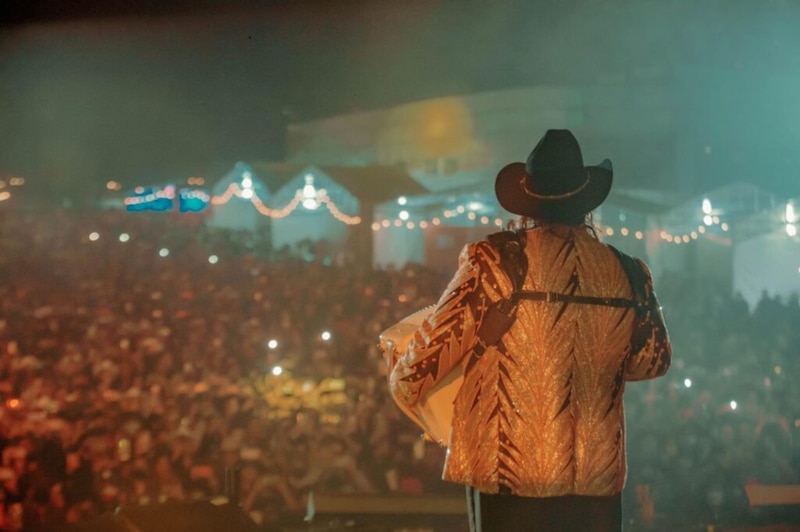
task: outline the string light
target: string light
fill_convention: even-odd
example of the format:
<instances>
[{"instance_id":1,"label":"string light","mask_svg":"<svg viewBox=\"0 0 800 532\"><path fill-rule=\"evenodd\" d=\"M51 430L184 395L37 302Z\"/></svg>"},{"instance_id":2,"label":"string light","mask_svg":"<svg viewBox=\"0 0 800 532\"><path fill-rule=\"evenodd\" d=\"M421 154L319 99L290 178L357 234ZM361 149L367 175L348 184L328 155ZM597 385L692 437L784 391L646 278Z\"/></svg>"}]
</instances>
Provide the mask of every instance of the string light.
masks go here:
<instances>
[{"instance_id":1,"label":"string light","mask_svg":"<svg viewBox=\"0 0 800 532\"><path fill-rule=\"evenodd\" d=\"M476 202L470 202L469 204L443 209L441 216L420 220L412 227L407 223L411 217L407 210L399 211L397 219L393 220L389 218L374 223L372 227L375 232L392 226L424 229L428 227L441 225L443 219L452 219L464 214L471 221L476 221L485 226L492 224L497 227L503 227L503 220L499 218L492 219L487 216L480 216L469 207L484 206ZM728 223L720 221L718 217L709 215L709 225L700 224L697 228L689 232L677 234L664 230L658 231L661 240L679 245L698 240L700 235L707 233L707 227L717 226L723 231L727 232L730 228ZM616 236L643 240L645 235L643 230L634 230L627 226L617 228L607 225L600 225L598 229L600 233L606 236Z\"/></svg>"},{"instance_id":2,"label":"string light","mask_svg":"<svg viewBox=\"0 0 800 532\"><path fill-rule=\"evenodd\" d=\"M355 225L361 223L361 219L360 216L350 216L343 213L326 194L319 199L326 207L333 216L339 221L349 225Z\"/></svg>"},{"instance_id":3,"label":"string light","mask_svg":"<svg viewBox=\"0 0 800 532\"><path fill-rule=\"evenodd\" d=\"M172 200L175 196L175 191L174 187L170 186L162 190L155 192L149 194L124 198L123 203L127 206L134 206L153 202L159 199L167 199ZM136 192L139 194L143 194L145 190L141 187L137 187Z\"/></svg>"},{"instance_id":4,"label":"string light","mask_svg":"<svg viewBox=\"0 0 800 532\"><path fill-rule=\"evenodd\" d=\"M301 202L302 196L298 194L285 206L280 209L271 209L264 204L256 194L251 198L251 202L260 214L276 219L284 218L293 212Z\"/></svg>"},{"instance_id":5,"label":"string light","mask_svg":"<svg viewBox=\"0 0 800 532\"><path fill-rule=\"evenodd\" d=\"M696 229L688 233L678 234L674 234L668 231L662 230L658 233L661 240L672 243L688 243L692 240L698 240L700 235L707 234L708 228L716 225L724 232L730 231L730 225L726 222L721 222L718 216L704 215L703 224L698 225ZM637 231L636 235L637 239L641 239L641 232Z\"/></svg>"},{"instance_id":6,"label":"string light","mask_svg":"<svg viewBox=\"0 0 800 532\"><path fill-rule=\"evenodd\" d=\"M184 190L179 194L185 199L198 199L204 202L208 203L210 200L210 196L205 192L201 190Z\"/></svg>"},{"instance_id":7,"label":"string light","mask_svg":"<svg viewBox=\"0 0 800 532\"><path fill-rule=\"evenodd\" d=\"M392 226L400 227L404 225L410 229L416 228L425 229L431 226L438 226L442 224L442 218L450 219L465 215L470 221L477 222L484 226L488 226L492 224L498 227L502 227L503 221L500 217L493 220L488 216L484 215L480 216L474 211L484 208L483 203L473 201L466 205L459 205L453 208L444 209L440 215L418 221L411 225L407 223L410 218L410 214L406 209L399 212L395 220L389 219L385 219L372 225L375 231Z\"/></svg>"},{"instance_id":8,"label":"string light","mask_svg":"<svg viewBox=\"0 0 800 532\"><path fill-rule=\"evenodd\" d=\"M235 196L250 201L260 214L273 218L283 218L289 215L302 205L312 211L323 204L335 219L349 225L359 224L362 220L360 216L351 216L344 213L327 194L324 189L315 190L311 174L305 175L306 183L285 206L278 208L268 207L258 196L253 187L253 181L249 172L243 172L241 183L231 183L221 195L211 197L201 190L181 191L181 198L198 199L216 206L226 204ZM493 225L497 227L503 227L503 220L498 217L493 220L488 216L480 215L475 211L485 206L481 203L473 201L443 210L439 216L421 220L411 220L411 214L406 210L400 211L397 219L385 219L371 223L371 230L377 231L391 227L405 227L409 229L424 228L442 225L442 218L449 219L465 214L469 220L485 226ZM686 233L675 234L662 229L658 233L661 240L678 245L695 241L708 232L708 228L718 226L721 231L726 232L730 231L730 225L714 215L710 200L705 198L702 205L703 219L697 228ZM124 199L125 205L135 205L164 198L173 199L175 195L174 187L144 195L144 187L136 187L135 191L139 196ZM598 226L599 232L607 236L632 237L638 240L644 240L645 231L632 229L627 226L617 228L610 226ZM794 223L797 219L793 206L790 201L786 206L785 221L785 231L791 237L797 236L797 228ZM188 178L188 183L200 185L204 182L203 178ZM397 198L397 205L407 205L408 201L404 195ZM0 192L0 201L8 199L11 195ZM625 222L625 215L620 215L620 221ZM108 182L109 189L116 182Z\"/></svg>"},{"instance_id":9,"label":"string light","mask_svg":"<svg viewBox=\"0 0 800 532\"><path fill-rule=\"evenodd\" d=\"M249 200L260 214L273 218L278 219L287 217L301 205L310 208L306 202L314 201L314 209L323 204L334 218L343 223L350 225L360 224L361 220L360 216L351 216L343 213L335 203L327 194L324 189L314 190L315 197L310 197L308 193L312 192L308 187L314 185L307 184L303 190L298 190L294 198L283 207L274 209L265 205L252 188L242 189L238 183L231 183L222 195L212 197L210 203L217 206L226 204L235 196Z\"/></svg>"}]
</instances>

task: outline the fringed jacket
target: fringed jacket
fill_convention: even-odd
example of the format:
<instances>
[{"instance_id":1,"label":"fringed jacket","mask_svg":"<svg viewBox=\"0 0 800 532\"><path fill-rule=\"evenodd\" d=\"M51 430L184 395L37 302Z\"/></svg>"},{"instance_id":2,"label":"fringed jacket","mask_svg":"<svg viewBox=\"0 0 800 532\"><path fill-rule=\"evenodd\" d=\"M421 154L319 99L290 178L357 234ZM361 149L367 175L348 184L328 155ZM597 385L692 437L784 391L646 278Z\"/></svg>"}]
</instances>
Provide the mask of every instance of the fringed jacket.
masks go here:
<instances>
[{"instance_id":1,"label":"fringed jacket","mask_svg":"<svg viewBox=\"0 0 800 532\"><path fill-rule=\"evenodd\" d=\"M462 371L465 378L453 404L453 422L443 475L443 479L468 485L486 493L509 493L521 496L548 497L570 494L604 496L620 493L626 480L625 425L622 399L626 381L650 379L665 374L671 362L671 348L648 268L639 260L646 276L647 311L638 315L633 309L565 302L520 301L515 321L498 343L478 358L471 356L488 304L509 295L513 285L501 267L499 251L485 241L466 245L459 258L459 267L434 309L415 334L390 374L390 388L397 403L408 413L454 370ZM616 254L586 229L561 225L531 229L524 233L528 270L522 289L567 294L631 299L633 295L630 282ZM635 328L640 341L638 346L631 346Z\"/></svg>"}]
</instances>

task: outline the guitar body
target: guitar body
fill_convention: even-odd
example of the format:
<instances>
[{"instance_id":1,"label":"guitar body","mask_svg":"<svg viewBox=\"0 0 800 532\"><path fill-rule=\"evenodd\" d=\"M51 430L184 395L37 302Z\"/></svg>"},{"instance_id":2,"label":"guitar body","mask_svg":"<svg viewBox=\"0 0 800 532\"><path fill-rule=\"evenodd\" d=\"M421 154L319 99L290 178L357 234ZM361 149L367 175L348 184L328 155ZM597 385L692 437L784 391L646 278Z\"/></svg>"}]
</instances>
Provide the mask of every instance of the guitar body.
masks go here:
<instances>
[{"instance_id":1,"label":"guitar body","mask_svg":"<svg viewBox=\"0 0 800 532\"><path fill-rule=\"evenodd\" d=\"M418 424L425 434L427 439L437 442L442 446L446 446L449 440L452 423L454 402L463 382L463 376L459 365L428 394L426 398L418 403L410 413L403 405L399 405L409 417ZM380 345L390 373L412 339L415 332L432 312L434 307L427 307L412 314L386 330L380 335Z\"/></svg>"}]
</instances>

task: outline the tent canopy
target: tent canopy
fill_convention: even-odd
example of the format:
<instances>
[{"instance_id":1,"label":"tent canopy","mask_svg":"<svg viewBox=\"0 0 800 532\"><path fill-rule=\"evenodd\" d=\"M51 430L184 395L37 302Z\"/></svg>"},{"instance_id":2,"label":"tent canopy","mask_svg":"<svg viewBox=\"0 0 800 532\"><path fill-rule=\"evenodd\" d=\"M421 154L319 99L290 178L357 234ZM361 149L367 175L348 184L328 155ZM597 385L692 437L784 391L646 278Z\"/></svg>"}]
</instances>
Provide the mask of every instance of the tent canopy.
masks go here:
<instances>
[{"instance_id":1,"label":"tent canopy","mask_svg":"<svg viewBox=\"0 0 800 532\"><path fill-rule=\"evenodd\" d=\"M308 171L312 168L317 169L338 183L361 202L370 203L381 203L402 196L413 196L428 193L428 190L410 176L408 172L400 166L375 165L358 167L276 163L257 163L252 165L253 170L266 184L269 189L275 191L282 188L297 176Z\"/></svg>"}]
</instances>

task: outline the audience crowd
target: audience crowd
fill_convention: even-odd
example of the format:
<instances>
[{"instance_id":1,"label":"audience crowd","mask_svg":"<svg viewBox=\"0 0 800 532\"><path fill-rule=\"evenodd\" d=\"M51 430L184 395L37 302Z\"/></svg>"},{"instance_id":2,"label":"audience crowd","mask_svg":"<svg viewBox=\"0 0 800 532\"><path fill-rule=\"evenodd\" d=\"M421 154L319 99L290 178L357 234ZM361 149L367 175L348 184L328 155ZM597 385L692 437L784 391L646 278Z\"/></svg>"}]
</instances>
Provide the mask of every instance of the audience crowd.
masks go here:
<instances>
[{"instance_id":1,"label":"audience crowd","mask_svg":"<svg viewBox=\"0 0 800 532\"><path fill-rule=\"evenodd\" d=\"M425 441L394 405L386 388L386 368L376 341L381 330L437 299L450 276L415 265L377 270L310 245L269 254L253 237L207 228L200 217L145 213L56 211L47 213L4 212L0 222L0 529L30 529L81 521L121 506L228 497L267 529L301 521L313 507L312 494L463 494L462 488L440 481L443 449ZM745 485L800 483L795 436L800 428L799 301L765 298L755 309L708 280L672 275L656 281L674 346L674 363L666 378L629 385L625 396L629 473L624 499L625 518L633 529L673 530L706 524L758 524L775 518L774 511L749 507Z\"/></svg>"}]
</instances>

